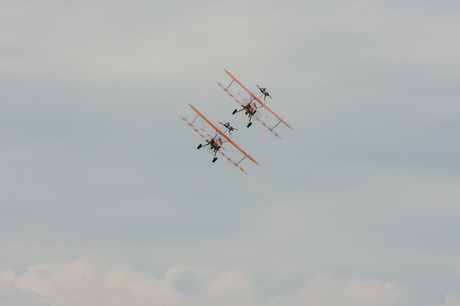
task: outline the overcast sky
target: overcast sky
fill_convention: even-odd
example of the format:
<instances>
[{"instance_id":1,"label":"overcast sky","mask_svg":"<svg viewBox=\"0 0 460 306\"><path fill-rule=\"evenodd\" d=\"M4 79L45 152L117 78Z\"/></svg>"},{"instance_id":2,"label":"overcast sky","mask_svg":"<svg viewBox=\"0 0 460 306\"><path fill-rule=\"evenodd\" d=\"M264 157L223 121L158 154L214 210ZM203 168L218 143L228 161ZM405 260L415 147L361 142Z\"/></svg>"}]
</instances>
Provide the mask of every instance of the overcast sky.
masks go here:
<instances>
[{"instance_id":1,"label":"overcast sky","mask_svg":"<svg viewBox=\"0 0 460 306\"><path fill-rule=\"evenodd\" d=\"M460 306L460 2L419 0L227 1L4 1L0 2L0 306L193 305L343 305ZM247 176L221 158L214 165L209 155L195 149L201 139L179 117L194 118L190 102L215 123L230 121L237 129L233 139L261 164L243 161ZM230 114L237 105L214 82L230 83L225 68L251 90L264 85L273 97L268 105L294 128L276 127L282 141L256 123L248 130L246 117Z\"/></svg>"}]
</instances>

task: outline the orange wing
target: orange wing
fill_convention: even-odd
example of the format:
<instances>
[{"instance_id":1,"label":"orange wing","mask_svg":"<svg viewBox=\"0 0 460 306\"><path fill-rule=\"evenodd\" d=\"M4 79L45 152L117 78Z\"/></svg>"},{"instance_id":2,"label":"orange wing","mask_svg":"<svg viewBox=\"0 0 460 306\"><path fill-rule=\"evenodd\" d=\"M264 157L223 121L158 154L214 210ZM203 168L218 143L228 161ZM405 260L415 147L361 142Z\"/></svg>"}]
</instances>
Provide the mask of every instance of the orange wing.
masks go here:
<instances>
[{"instance_id":1,"label":"orange wing","mask_svg":"<svg viewBox=\"0 0 460 306\"><path fill-rule=\"evenodd\" d=\"M288 127L292 130L294 129L282 119L275 113L270 109L260 100L252 93L232 75L226 70L224 70L231 78L245 90L248 94L252 96L253 99L257 101L266 109L279 120Z\"/></svg>"}]
</instances>

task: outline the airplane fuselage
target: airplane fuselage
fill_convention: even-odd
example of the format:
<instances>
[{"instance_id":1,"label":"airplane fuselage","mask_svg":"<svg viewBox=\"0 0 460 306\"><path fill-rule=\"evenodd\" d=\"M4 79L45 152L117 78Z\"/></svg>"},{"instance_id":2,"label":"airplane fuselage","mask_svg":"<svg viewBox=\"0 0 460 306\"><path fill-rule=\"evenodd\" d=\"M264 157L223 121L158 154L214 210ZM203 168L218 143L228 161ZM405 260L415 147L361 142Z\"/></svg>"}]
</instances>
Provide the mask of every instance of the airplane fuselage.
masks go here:
<instances>
[{"instance_id":1,"label":"airplane fuselage","mask_svg":"<svg viewBox=\"0 0 460 306\"><path fill-rule=\"evenodd\" d=\"M220 149L222 145L222 140L220 139L221 138L216 136L214 137L209 141L209 145L215 150L216 150L216 151Z\"/></svg>"},{"instance_id":2,"label":"airplane fuselage","mask_svg":"<svg viewBox=\"0 0 460 306\"><path fill-rule=\"evenodd\" d=\"M250 102L245 105L245 110L248 115L254 115L256 112L257 111L256 106L254 103Z\"/></svg>"}]
</instances>

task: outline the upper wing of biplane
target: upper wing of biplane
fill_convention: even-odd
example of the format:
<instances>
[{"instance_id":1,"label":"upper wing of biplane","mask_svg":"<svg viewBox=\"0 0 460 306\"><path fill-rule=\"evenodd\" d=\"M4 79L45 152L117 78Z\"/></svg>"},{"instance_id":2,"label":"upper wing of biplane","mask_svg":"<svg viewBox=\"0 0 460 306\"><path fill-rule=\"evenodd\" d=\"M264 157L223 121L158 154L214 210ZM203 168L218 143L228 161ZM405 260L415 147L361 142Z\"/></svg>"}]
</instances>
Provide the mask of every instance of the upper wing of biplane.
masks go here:
<instances>
[{"instance_id":1,"label":"upper wing of biplane","mask_svg":"<svg viewBox=\"0 0 460 306\"><path fill-rule=\"evenodd\" d=\"M181 117L187 124L205 140L209 141L213 138L212 134L219 135L223 137L226 141L223 141L222 147L227 153L234 152L234 150L226 145L230 144L245 156L238 162L235 162L221 150L217 151L235 166L239 168L243 172L247 174L242 167L238 166L246 157L257 164L259 163L255 160L248 154L237 145L223 132L205 117L201 112L196 109L193 105L189 104L190 106L197 114L193 121L191 123L183 117ZM204 126L199 127L194 125L195 121L200 118L206 122L208 126ZM210 132L209 129L213 129Z\"/></svg>"},{"instance_id":2,"label":"upper wing of biplane","mask_svg":"<svg viewBox=\"0 0 460 306\"><path fill-rule=\"evenodd\" d=\"M258 110L257 112L256 119L264 125L267 129L278 137L281 138L277 133L272 130L280 123L282 123L292 130L292 127L274 112L263 102L258 98L251 92L239 81L231 74L225 70L225 71L232 79L231 83L225 88L221 83L217 82L219 86L221 86L223 90L227 92L231 97L243 107L248 103L253 101L257 101L261 105L260 107L266 110L277 119L277 123L273 125L265 123L262 119L262 115ZM245 98L241 93L237 91L232 93L228 90L235 81L248 95L248 99Z\"/></svg>"}]
</instances>

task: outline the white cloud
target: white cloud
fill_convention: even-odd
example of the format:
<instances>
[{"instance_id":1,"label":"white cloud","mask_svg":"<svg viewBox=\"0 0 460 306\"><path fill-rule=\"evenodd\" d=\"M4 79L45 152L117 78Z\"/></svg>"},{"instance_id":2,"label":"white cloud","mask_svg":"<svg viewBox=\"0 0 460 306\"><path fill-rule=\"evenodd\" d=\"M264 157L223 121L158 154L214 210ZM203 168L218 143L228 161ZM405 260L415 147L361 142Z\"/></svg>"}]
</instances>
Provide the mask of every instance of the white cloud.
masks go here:
<instances>
[{"instance_id":1,"label":"white cloud","mask_svg":"<svg viewBox=\"0 0 460 306\"><path fill-rule=\"evenodd\" d=\"M392 305L424 305L413 289L409 287L391 282L382 282L374 278L370 278L353 276L343 279L335 279L329 276L319 276L309 281L298 291L285 296L276 297L271 303L273 305L317 305L322 306L335 305L350 306L371 305L376 306L383 305L387 306Z\"/></svg>"},{"instance_id":2,"label":"white cloud","mask_svg":"<svg viewBox=\"0 0 460 306\"><path fill-rule=\"evenodd\" d=\"M460 293L454 293L448 292L445 297L445 301L446 303L440 306L460 306Z\"/></svg>"},{"instance_id":3,"label":"white cloud","mask_svg":"<svg viewBox=\"0 0 460 306\"><path fill-rule=\"evenodd\" d=\"M1 305L13 305L18 301L22 301L22 306L37 305L65 306L70 305L92 306L145 305L255 305L277 306L286 305L349 306L392 306L427 305L411 287L389 281L383 282L375 278L352 276L344 278L334 278L328 275L318 276L307 281L299 290L286 294L279 294L267 301L262 301L258 294L265 289L263 283L257 284L246 271L231 269L221 271L190 265L176 265L167 270L162 277L154 277L150 272L119 265L110 267L103 263L87 259L81 259L65 263L33 265L26 268L25 272L18 274L11 270L0 270L0 300L6 303ZM201 284L197 291L186 295L184 286L180 291L174 286L180 276L191 271L198 276L195 280ZM444 306L460 306L460 293L446 293Z\"/></svg>"},{"instance_id":4,"label":"white cloud","mask_svg":"<svg viewBox=\"0 0 460 306\"><path fill-rule=\"evenodd\" d=\"M167 270L163 276L158 278L153 276L148 272L123 266L104 267L104 264L98 266L95 261L81 259L76 261L64 263L36 265L28 266L23 274L17 274L11 269L0 271L0 280L3 287L8 286L17 291L21 291L23 296L28 295L32 292L39 297L41 302L48 303L53 306L64 305L83 305L87 306L108 305L198 305L202 303L216 305L255 305L255 298L254 289L247 274L237 270L228 270L220 273L207 269L192 266L176 265ZM191 270L198 275L200 280L204 281L199 291L189 296L175 289L175 283L182 274ZM18 296L10 296L11 289L2 291L1 299L14 299Z\"/></svg>"}]
</instances>

